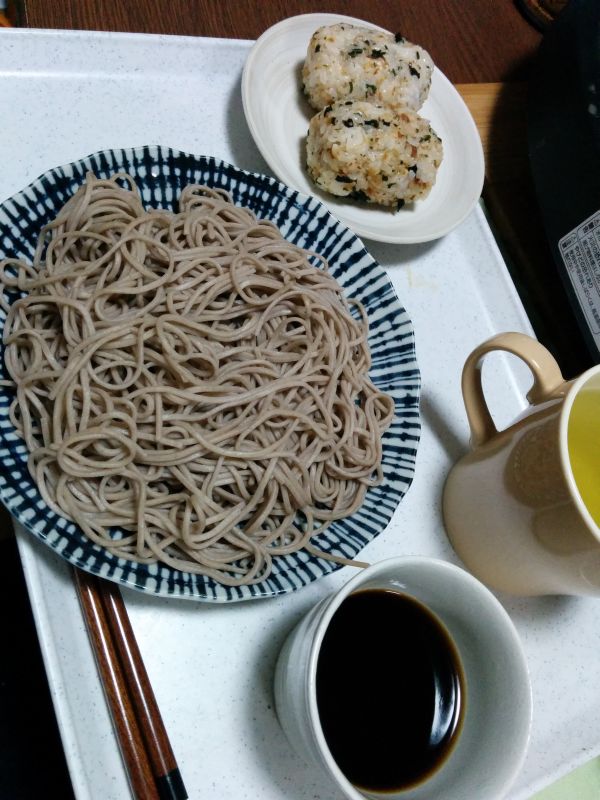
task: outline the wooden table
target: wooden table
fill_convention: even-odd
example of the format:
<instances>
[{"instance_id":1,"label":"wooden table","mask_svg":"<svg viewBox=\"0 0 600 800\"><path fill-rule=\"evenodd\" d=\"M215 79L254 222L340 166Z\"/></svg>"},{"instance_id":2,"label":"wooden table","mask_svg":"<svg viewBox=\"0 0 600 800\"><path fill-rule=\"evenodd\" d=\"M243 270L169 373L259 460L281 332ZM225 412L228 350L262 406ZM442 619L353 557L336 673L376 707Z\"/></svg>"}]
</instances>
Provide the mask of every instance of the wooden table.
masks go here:
<instances>
[{"instance_id":1,"label":"wooden table","mask_svg":"<svg viewBox=\"0 0 600 800\"><path fill-rule=\"evenodd\" d=\"M512 81L526 78L529 64L541 36L509 0L403 0L393 3L388 0L331 0L325 4L316 0L173 0L138 0L128 3L117 0L62 0L58 2L43 0L22 0L22 23L30 27L104 30L255 39L269 26L284 18L301 13L330 11L359 17L395 31L421 44L433 54L436 62L449 79L456 83Z\"/></svg>"}]
</instances>

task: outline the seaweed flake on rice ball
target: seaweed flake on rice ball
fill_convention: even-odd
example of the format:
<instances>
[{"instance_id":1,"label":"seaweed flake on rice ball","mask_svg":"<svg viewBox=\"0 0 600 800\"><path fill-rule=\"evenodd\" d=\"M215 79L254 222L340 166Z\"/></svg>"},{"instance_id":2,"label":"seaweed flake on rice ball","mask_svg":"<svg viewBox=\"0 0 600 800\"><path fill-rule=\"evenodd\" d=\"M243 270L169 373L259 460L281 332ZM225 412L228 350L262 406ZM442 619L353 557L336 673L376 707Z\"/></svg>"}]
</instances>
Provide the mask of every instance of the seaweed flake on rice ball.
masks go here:
<instances>
[{"instance_id":1,"label":"seaweed flake on rice ball","mask_svg":"<svg viewBox=\"0 0 600 800\"><path fill-rule=\"evenodd\" d=\"M424 198L435 183L437 171L443 156L442 142L428 122L411 109L393 110L384 106L362 101L347 101L328 106L311 119L307 140L307 165L310 176L320 188L334 195L389 206L401 207L405 203Z\"/></svg>"},{"instance_id":2,"label":"seaweed flake on rice ball","mask_svg":"<svg viewBox=\"0 0 600 800\"><path fill-rule=\"evenodd\" d=\"M432 58L423 48L407 41L400 36L368 28L341 23L319 28L313 35L309 44L302 74L304 90L311 105L318 110L341 100L364 100L396 107L408 107L418 111L428 96L433 68Z\"/></svg>"}]
</instances>

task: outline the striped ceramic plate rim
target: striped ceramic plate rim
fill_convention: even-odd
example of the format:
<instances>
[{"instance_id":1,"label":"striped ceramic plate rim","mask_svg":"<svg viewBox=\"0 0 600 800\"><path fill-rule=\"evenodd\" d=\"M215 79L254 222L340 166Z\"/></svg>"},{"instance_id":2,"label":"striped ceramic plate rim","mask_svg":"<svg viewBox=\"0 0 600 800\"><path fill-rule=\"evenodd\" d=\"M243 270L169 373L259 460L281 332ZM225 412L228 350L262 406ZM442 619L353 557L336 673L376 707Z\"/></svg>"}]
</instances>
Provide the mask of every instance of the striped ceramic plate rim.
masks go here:
<instances>
[{"instance_id":1,"label":"striped ceramic plate rim","mask_svg":"<svg viewBox=\"0 0 600 800\"><path fill-rule=\"evenodd\" d=\"M49 170L0 206L0 257L31 259L40 227L51 219L91 171L102 178L123 170L135 178L146 206L172 208L182 187L192 182L227 189L236 204L249 207L260 217L271 219L289 241L325 256L348 297L358 297L366 307L370 325L369 340L372 357L371 378L376 385L395 399L396 417L383 439L384 482L368 492L363 505L352 517L337 522L313 539L315 546L329 553L352 559L387 526L395 510L412 482L420 433L419 404L420 379L410 318L399 302L388 276L367 252L359 238L332 216L318 200L300 194L268 176L247 172L211 157L197 156L157 145L100 151L78 161ZM144 565L118 558L86 539L77 526L52 512L43 501L26 467L26 447L16 434L7 414L13 392L0 388L0 499L23 526L68 562L87 571L152 594L218 602L224 602L280 595L300 588L339 568L336 563L313 557L305 551L275 558L271 575L259 584L229 588L204 576L186 573L161 564ZM0 377L7 378L2 351ZM0 313L2 327L6 314Z\"/></svg>"}]
</instances>

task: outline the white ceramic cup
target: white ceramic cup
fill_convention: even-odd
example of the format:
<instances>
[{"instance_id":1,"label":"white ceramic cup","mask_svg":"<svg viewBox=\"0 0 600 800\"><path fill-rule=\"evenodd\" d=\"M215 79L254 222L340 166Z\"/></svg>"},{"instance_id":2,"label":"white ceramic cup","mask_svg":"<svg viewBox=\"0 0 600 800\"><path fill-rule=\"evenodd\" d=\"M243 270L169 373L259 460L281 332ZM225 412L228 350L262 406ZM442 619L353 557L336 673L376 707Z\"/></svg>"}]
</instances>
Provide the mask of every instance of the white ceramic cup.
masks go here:
<instances>
[{"instance_id":1,"label":"white ceramic cup","mask_svg":"<svg viewBox=\"0 0 600 800\"><path fill-rule=\"evenodd\" d=\"M337 592L317 604L300 622L286 640L279 657L275 674L275 699L279 719L292 745L301 756L324 771L349 800L476 800L500 800L520 770L527 749L531 720L531 690L526 662L517 633L507 613L491 592L469 573L447 562L421 557L399 557L377 563L360 572ZM466 698L461 730L454 748L438 770L416 787L396 792L366 792L353 786L339 769L330 752L319 719L316 690L317 663L323 638L334 613L349 594L360 589L391 589L411 596L429 608L446 629L457 649L463 669ZM357 687L362 678L356 675Z\"/></svg>"},{"instance_id":2,"label":"white ceramic cup","mask_svg":"<svg viewBox=\"0 0 600 800\"><path fill-rule=\"evenodd\" d=\"M443 515L449 539L467 568L483 582L496 589L520 595L566 594L600 596L600 512L594 511L600 495L600 365L593 367L571 382L565 381L554 358L537 340L515 331L497 335L479 345L466 359L462 376L462 391L471 433L471 450L454 465L447 478L443 496ZM534 382L527 395L529 406L509 427L497 431L482 390L482 364L488 353L499 350L509 352L523 360L530 367ZM575 468L584 457L586 466L578 481Z\"/></svg>"}]
</instances>

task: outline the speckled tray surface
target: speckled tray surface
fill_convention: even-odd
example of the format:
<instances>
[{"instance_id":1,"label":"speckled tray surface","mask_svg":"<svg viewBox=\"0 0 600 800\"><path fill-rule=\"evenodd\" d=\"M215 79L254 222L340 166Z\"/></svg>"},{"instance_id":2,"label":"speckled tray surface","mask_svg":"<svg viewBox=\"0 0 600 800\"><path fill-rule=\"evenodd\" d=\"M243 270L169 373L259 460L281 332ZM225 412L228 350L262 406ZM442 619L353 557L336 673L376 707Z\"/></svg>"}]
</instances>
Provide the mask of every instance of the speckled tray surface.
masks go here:
<instances>
[{"instance_id":1,"label":"speckled tray surface","mask_svg":"<svg viewBox=\"0 0 600 800\"><path fill-rule=\"evenodd\" d=\"M72 162L98 150L162 143L187 152L210 154L249 171L269 173L246 128L240 97L240 76L251 43L223 40L15 30L0 32L1 202L54 165ZM277 800L338 800L328 782L297 758L282 733L273 708L272 685L274 663L285 636L308 608L348 579L354 571L346 567L290 595L236 605L200 605L123 590L127 606L190 797ZM374 258L385 268L412 321L422 381L421 405L422 433L414 482L386 530L363 550L362 557L370 563L392 555L417 554L457 561L445 536L440 513L441 488L450 465L467 449L468 430L460 396L460 373L467 354L486 337L503 330L531 330L484 217L479 207L454 232L432 244L402 246L364 242ZM568 598L515 599L500 595L522 638L532 676L534 711L532 738L524 768L508 797L521 800L600 751L600 658L600 628L595 600ZM125 800L130 794L71 579L70 567L26 532L18 531L19 546L69 767L77 798ZM522 390L530 381L509 359L491 360L484 378L498 425L507 424L524 405Z\"/></svg>"}]
</instances>

